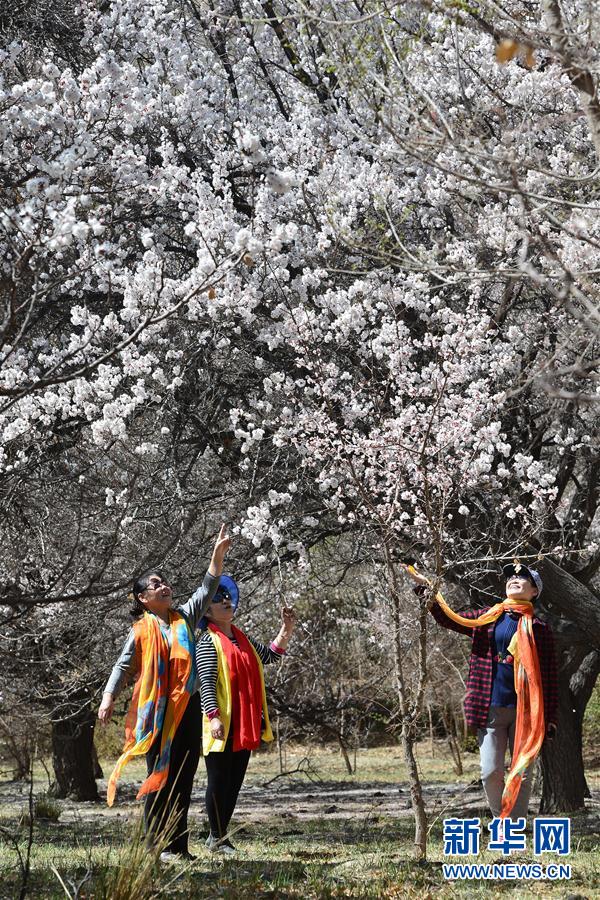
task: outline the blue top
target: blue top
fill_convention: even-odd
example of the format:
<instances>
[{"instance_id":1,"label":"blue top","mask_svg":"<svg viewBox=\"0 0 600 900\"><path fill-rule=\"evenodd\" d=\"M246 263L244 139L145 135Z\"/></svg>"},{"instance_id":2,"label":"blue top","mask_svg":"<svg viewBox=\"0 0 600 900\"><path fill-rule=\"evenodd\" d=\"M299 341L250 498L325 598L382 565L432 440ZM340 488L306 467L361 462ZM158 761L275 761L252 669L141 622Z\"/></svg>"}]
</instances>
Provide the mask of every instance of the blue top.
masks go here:
<instances>
[{"instance_id":1,"label":"blue top","mask_svg":"<svg viewBox=\"0 0 600 900\"><path fill-rule=\"evenodd\" d=\"M520 617L513 613L503 612L496 622L493 632L492 651L493 656L492 675L492 691L490 705L502 707L517 707L517 698L514 683L514 664L511 658L507 661L508 647L512 638L516 632L518 623Z\"/></svg>"}]
</instances>

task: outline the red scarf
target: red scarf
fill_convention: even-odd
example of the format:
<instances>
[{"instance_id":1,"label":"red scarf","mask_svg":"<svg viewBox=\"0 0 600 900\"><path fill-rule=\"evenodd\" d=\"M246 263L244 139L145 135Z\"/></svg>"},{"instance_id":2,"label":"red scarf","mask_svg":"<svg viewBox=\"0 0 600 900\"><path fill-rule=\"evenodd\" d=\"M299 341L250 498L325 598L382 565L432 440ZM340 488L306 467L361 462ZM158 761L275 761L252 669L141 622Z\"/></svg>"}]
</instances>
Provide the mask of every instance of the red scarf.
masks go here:
<instances>
[{"instance_id":1,"label":"red scarf","mask_svg":"<svg viewBox=\"0 0 600 900\"><path fill-rule=\"evenodd\" d=\"M230 735L233 728L233 751L257 749L260 745L262 728L262 685L259 668L259 663L253 647L244 633L232 624L232 629L237 645L216 625L209 623L209 630L218 633L227 662L231 684L232 711L230 729Z\"/></svg>"}]
</instances>

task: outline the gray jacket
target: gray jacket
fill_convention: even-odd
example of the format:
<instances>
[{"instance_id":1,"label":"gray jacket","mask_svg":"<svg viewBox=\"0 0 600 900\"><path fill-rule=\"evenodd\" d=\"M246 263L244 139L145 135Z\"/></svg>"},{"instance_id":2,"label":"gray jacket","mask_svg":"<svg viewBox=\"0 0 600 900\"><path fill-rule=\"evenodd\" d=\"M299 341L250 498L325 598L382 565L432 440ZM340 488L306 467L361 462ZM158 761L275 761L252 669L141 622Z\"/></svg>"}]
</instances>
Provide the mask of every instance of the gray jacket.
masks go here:
<instances>
[{"instance_id":1,"label":"gray jacket","mask_svg":"<svg viewBox=\"0 0 600 900\"><path fill-rule=\"evenodd\" d=\"M201 585L187 602L178 607L177 611L183 615L187 620L192 632L196 630L198 623L208 608L219 584L220 576L212 576L207 572ZM135 653L135 638L133 628L131 628L124 645L123 649L112 670L104 691L112 694L116 698L130 677L134 675L136 666ZM197 691L199 687L197 674L193 691ZM194 657L192 653L192 666L194 666Z\"/></svg>"}]
</instances>

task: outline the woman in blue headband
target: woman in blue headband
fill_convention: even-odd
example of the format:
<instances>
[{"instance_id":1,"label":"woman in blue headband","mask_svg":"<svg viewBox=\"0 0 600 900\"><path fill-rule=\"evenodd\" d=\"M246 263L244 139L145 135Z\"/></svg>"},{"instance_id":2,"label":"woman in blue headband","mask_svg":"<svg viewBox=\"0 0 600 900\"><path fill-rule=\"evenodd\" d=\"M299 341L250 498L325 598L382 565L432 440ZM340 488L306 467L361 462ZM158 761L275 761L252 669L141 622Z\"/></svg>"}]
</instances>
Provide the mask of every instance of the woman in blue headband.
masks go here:
<instances>
[{"instance_id":1,"label":"woman in blue headband","mask_svg":"<svg viewBox=\"0 0 600 900\"><path fill-rule=\"evenodd\" d=\"M286 650L294 629L296 618L293 608L285 607L281 611L282 625L276 638L268 645L248 637L232 623L239 601L239 589L233 578L224 574L201 625L205 628L196 648L196 665L199 678L203 713L203 751L207 772L206 807L210 830L206 845L209 850L229 854L236 850L226 836L229 825L245 775L251 751L259 747L261 740L269 741L273 739L269 721L262 665L279 660Z\"/></svg>"}]
</instances>

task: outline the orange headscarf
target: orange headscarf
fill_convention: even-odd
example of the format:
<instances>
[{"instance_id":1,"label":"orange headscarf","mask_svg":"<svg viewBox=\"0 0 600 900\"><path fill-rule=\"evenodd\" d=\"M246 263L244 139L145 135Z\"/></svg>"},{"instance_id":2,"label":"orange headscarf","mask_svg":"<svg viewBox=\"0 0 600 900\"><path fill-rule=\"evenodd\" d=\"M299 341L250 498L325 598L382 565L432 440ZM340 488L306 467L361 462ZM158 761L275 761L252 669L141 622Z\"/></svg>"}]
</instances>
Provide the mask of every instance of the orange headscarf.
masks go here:
<instances>
[{"instance_id":1,"label":"orange headscarf","mask_svg":"<svg viewBox=\"0 0 600 900\"><path fill-rule=\"evenodd\" d=\"M521 617L508 649L515 659L514 675L517 698L517 716L511 766L503 792L500 817L510 817L520 789L523 775L539 754L545 735L545 721L542 685L538 654L533 631L533 604L528 601L515 601L508 599L496 604L476 619L467 619L454 612L445 602L439 591L434 597L445 614L456 623L471 628L489 625L494 622L506 611L518 612ZM409 571L415 572L414 567L408 566Z\"/></svg>"}]
</instances>

